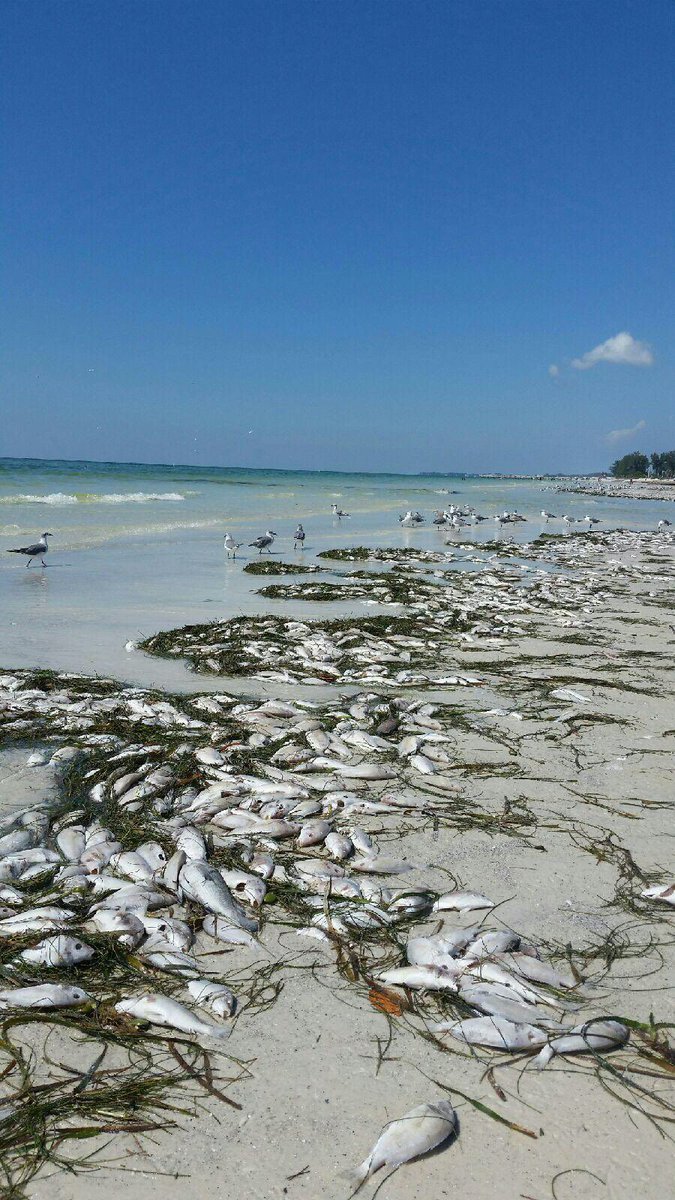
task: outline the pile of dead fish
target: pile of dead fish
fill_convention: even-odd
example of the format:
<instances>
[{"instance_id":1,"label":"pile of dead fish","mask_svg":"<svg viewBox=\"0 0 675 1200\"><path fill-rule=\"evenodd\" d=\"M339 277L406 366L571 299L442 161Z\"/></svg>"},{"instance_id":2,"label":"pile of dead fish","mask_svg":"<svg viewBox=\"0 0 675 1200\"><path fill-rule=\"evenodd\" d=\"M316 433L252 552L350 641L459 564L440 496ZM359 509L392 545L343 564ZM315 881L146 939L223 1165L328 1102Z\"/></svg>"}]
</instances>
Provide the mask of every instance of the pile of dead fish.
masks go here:
<instances>
[{"instance_id":1,"label":"pile of dead fish","mask_svg":"<svg viewBox=\"0 0 675 1200\"><path fill-rule=\"evenodd\" d=\"M341 714L334 704L328 730L313 706L273 701L235 704L230 696L200 698L213 718L228 712L229 741L222 749L205 739L204 724L169 704L136 694L108 695L73 698L74 720L89 725L98 704L126 711L130 730L142 722L186 732L202 744L182 743L166 755L160 745L129 743L107 737L105 757L82 771L83 807L54 819L47 804L5 818L0 829L0 940L34 934L36 941L4 964L0 1006L49 1009L80 1006L97 1000L86 988L88 965L95 962L96 950L86 937L105 934L153 972L164 972L185 991L182 998L144 990L115 1001L117 1013L200 1037L227 1037L238 1000L224 982L211 980L202 968L199 950L220 942L264 955L258 936L270 885L292 884L311 918L294 932L332 946L369 935L377 961L377 935L412 922L494 907L486 896L454 891L441 895L423 885L400 887L390 881L411 871L414 864L383 854L357 819L372 814L397 820L429 805L429 797L408 786L391 790L392 781L432 777L438 806L450 803L460 787L451 776L447 740L430 704L397 698L393 703L373 694L358 697ZM379 984L417 992L417 1012L424 1017L426 996L439 990L454 994L477 1015L437 1026L436 1032L473 1044L512 1050L540 1049L542 1056L621 1044L627 1035L623 1026L593 1015L580 1023L567 1019L579 1000L575 978L542 961L536 948L508 930L451 926L431 935L409 936L405 963L376 973ZM21 675L4 677L4 704L19 704L25 722L30 711L65 706L68 693L25 688L22 702ZM152 819L153 836L124 845L109 826L135 814ZM257 775L238 771L230 760L239 749L266 750L281 742ZM102 735L89 732L54 757L96 756ZM188 753L192 783L182 783ZM222 851L228 851L230 866L216 865ZM36 883L43 885L38 903L31 901ZM109 821L91 816L99 805ZM575 988L574 1003L560 996ZM66 981L74 968L77 983Z\"/></svg>"},{"instance_id":2,"label":"pile of dead fish","mask_svg":"<svg viewBox=\"0 0 675 1200\"><path fill-rule=\"evenodd\" d=\"M249 675L262 680L286 683L390 684L407 686L455 684L461 675L456 666L457 652L474 644L491 648L501 647L505 639L528 632L541 616L562 625L577 624L607 603L608 593L602 585L602 575L591 571L575 574L536 567L533 563L508 564L478 556L484 570L473 572L434 571L439 582L433 583L406 571L405 617L392 617L375 628L372 617L345 621L304 621L274 617L246 617L160 632L140 644L144 651L163 656L184 658L193 669L202 673ZM330 586L330 598L336 598L342 590L345 601L358 595L363 603L389 603L395 596L386 574L341 585L291 584L276 588L275 594L312 599L317 587ZM538 556L553 564L589 566L582 551L571 564L565 564L558 543ZM598 555L598 548L591 546L587 555ZM624 575L617 565L616 575L620 580Z\"/></svg>"}]
</instances>

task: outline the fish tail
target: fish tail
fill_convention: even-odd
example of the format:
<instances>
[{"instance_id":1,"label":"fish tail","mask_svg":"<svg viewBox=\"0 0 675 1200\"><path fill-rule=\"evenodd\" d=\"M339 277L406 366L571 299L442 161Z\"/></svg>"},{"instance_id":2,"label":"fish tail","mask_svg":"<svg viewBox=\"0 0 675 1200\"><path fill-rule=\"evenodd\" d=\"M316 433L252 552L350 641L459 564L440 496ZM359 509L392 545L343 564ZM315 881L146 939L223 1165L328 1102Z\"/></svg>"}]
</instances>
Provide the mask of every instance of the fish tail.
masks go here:
<instances>
[{"instance_id":1,"label":"fish tail","mask_svg":"<svg viewBox=\"0 0 675 1200\"><path fill-rule=\"evenodd\" d=\"M541 1070L545 1068L551 1060L555 1052L550 1044L545 1046L535 1058L534 1061L537 1070Z\"/></svg>"},{"instance_id":2,"label":"fish tail","mask_svg":"<svg viewBox=\"0 0 675 1200\"><path fill-rule=\"evenodd\" d=\"M351 1188L349 1195L350 1199L357 1193L368 1178L371 1172L372 1153L357 1167L341 1173L341 1177L347 1181Z\"/></svg>"}]
</instances>

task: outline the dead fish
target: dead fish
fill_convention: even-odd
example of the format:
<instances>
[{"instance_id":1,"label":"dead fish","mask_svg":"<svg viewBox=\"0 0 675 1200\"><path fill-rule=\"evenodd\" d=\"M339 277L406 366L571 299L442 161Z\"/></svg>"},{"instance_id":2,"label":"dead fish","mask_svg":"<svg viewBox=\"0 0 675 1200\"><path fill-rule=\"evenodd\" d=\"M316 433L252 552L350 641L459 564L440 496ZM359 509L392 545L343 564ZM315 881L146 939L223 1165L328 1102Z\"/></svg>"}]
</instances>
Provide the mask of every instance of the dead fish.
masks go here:
<instances>
[{"instance_id":1,"label":"dead fish","mask_svg":"<svg viewBox=\"0 0 675 1200\"><path fill-rule=\"evenodd\" d=\"M139 854L134 852L122 851L111 856L108 865L112 871L127 878L136 883L151 882L154 873L152 869L144 858Z\"/></svg>"},{"instance_id":2,"label":"dead fish","mask_svg":"<svg viewBox=\"0 0 675 1200\"><path fill-rule=\"evenodd\" d=\"M453 1037L468 1044L484 1046L497 1049L510 1051L537 1048L543 1045L547 1039L547 1033L531 1024L517 1024L500 1016L491 1015L473 1018L457 1022L443 1022L443 1032L447 1032Z\"/></svg>"},{"instance_id":3,"label":"dead fish","mask_svg":"<svg viewBox=\"0 0 675 1200\"><path fill-rule=\"evenodd\" d=\"M198 967L195 959L183 952L160 940L154 941L150 940L136 951L138 957L144 962L159 970L186 976L198 976Z\"/></svg>"},{"instance_id":4,"label":"dead fish","mask_svg":"<svg viewBox=\"0 0 675 1200\"><path fill-rule=\"evenodd\" d=\"M675 883L663 885L656 885L649 887L640 893L641 897L670 904L675 906Z\"/></svg>"},{"instance_id":5,"label":"dead fish","mask_svg":"<svg viewBox=\"0 0 675 1200\"><path fill-rule=\"evenodd\" d=\"M365 831L359 827L352 827L349 831L349 835L355 849L366 858L374 852L373 841Z\"/></svg>"},{"instance_id":6,"label":"dead fish","mask_svg":"<svg viewBox=\"0 0 675 1200\"><path fill-rule=\"evenodd\" d=\"M195 1004L209 1009L221 1018L227 1018L233 1016L236 1010L237 1002L236 998L232 992L227 986L199 978L188 982L187 989Z\"/></svg>"},{"instance_id":7,"label":"dead fish","mask_svg":"<svg viewBox=\"0 0 675 1200\"><path fill-rule=\"evenodd\" d=\"M436 773L436 765L425 754L417 753L411 756L409 760L411 766L421 774L431 775Z\"/></svg>"},{"instance_id":8,"label":"dead fish","mask_svg":"<svg viewBox=\"0 0 675 1200\"><path fill-rule=\"evenodd\" d=\"M134 1017L139 1020L179 1030L190 1035L215 1037L223 1039L229 1036L230 1028L214 1025L193 1014L182 1004L166 996L155 993L145 993L141 995L120 1001L114 1007L120 1013Z\"/></svg>"},{"instance_id":9,"label":"dead fish","mask_svg":"<svg viewBox=\"0 0 675 1200\"><path fill-rule=\"evenodd\" d=\"M275 863L271 855L262 853L255 853L248 864L252 870L266 880L270 879L274 871Z\"/></svg>"},{"instance_id":10,"label":"dead fish","mask_svg":"<svg viewBox=\"0 0 675 1200\"><path fill-rule=\"evenodd\" d=\"M528 980L544 984L559 989L568 989L576 986L577 981L571 973L564 974L549 964L530 955L522 953L499 953L494 956L495 960L503 964ZM470 947L467 951L467 957L470 952Z\"/></svg>"},{"instance_id":11,"label":"dead fish","mask_svg":"<svg viewBox=\"0 0 675 1200\"><path fill-rule=\"evenodd\" d=\"M354 851L354 846L350 837L336 832L330 832L326 837L324 843L324 847L331 856L339 861L343 861L348 858Z\"/></svg>"},{"instance_id":12,"label":"dead fish","mask_svg":"<svg viewBox=\"0 0 675 1200\"><path fill-rule=\"evenodd\" d=\"M419 965L451 966L463 947L452 940L445 938L440 934L433 937L409 938L406 947L406 956L410 965Z\"/></svg>"},{"instance_id":13,"label":"dead fish","mask_svg":"<svg viewBox=\"0 0 675 1200\"><path fill-rule=\"evenodd\" d=\"M76 915L72 909L64 909L54 906L43 906L27 910L14 916L0 921L0 937L7 936L13 936L18 933L31 932L35 931L41 933L62 928Z\"/></svg>"},{"instance_id":14,"label":"dead fish","mask_svg":"<svg viewBox=\"0 0 675 1200\"><path fill-rule=\"evenodd\" d=\"M131 949L138 945L145 935L145 928L140 918L130 912L113 910L102 908L93 914L91 921L100 932L116 934L121 944Z\"/></svg>"},{"instance_id":15,"label":"dead fish","mask_svg":"<svg viewBox=\"0 0 675 1200\"><path fill-rule=\"evenodd\" d=\"M207 844L205 844L204 837L195 826L185 826L175 838L175 848L184 852L186 858L195 859L195 862L203 863L207 862Z\"/></svg>"},{"instance_id":16,"label":"dead fish","mask_svg":"<svg viewBox=\"0 0 675 1200\"><path fill-rule=\"evenodd\" d=\"M463 958L456 960L458 968L464 975L468 975L485 982L499 983L510 988L529 1003L534 1003L542 998L538 993L527 987L523 981L500 964L492 960L481 960L473 961Z\"/></svg>"},{"instance_id":17,"label":"dead fish","mask_svg":"<svg viewBox=\"0 0 675 1200\"><path fill-rule=\"evenodd\" d=\"M369 1154L357 1168L346 1174L352 1186L351 1196L355 1194L367 1179L384 1166L395 1169L405 1163L428 1153L440 1145L456 1132L457 1120L453 1107L448 1100L440 1100L433 1103L424 1103L411 1110L401 1118L386 1125Z\"/></svg>"},{"instance_id":18,"label":"dead fish","mask_svg":"<svg viewBox=\"0 0 675 1200\"><path fill-rule=\"evenodd\" d=\"M187 922L168 917L150 917L144 914L140 919L149 938L160 940L174 948L184 952L189 950L195 942L194 934Z\"/></svg>"},{"instance_id":19,"label":"dead fish","mask_svg":"<svg viewBox=\"0 0 675 1200\"><path fill-rule=\"evenodd\" d=\"M14 830L0 838L0 857L4 857L10 854L17 853L33 846L35 842L34 834L26 828Z\"/></svg>"},{"instance_id":20,"label":"dead fish","mask_svg":"<svg viewBox=\"0 0 675 1200\"><path fill-rule=\"evenodd\" d=\"M48 1009L77 1006L87 1002L91 998L82 988L58 984L43 984L35 986L0 991L0 1007L16 1007L36 1009Z\"/></svg>"},{"instance_id":21,"label":"dead fish","mask_svg":"<svg viewBox=\"0 0 675 1200\"><path fill-rule=\"evenodd\" d=\"M382 764L370 764L366 763L354 766L348 766L341 763L336 763L332 766L340 775L347 779L366 780L383 780L396 778L396 773L392 768Z\"/></svg>"},{"instance_id":22,"label":"dead fish","mask_svg":"<svg viewBox=\"0 0 675 1200\"><path fill-rule=\"evenodd\" d=\"M225 917L210 914L205 916L202 922L202 928L205 933L216 940L233 945L244 945L251 949L258 950L263 949L253 936L245 930L228 922Z\"/></svg>"},{"instance_id":23,"label":"dead fish","mask_svg":"<svg viewBox=\"0 0 675 1200\"><path fill-rule=\"evenodd\" d=\"M511 931L502 930L488 931L481 934L469 943L466 948L467 957L479 958L485 956L516 950L520 944L520 937Z\"/></svg>"},{"instance_id":24,"label":"dead fish","mask_svg":"<svg viewBox=\"0 0 675 1200\"><path fill-rule=\"evenodd\" d=\"M310 820L303 824L297 839L297 845L301 848L319 844L325 841L326 837L331 833L332 829L330 822L323 820Z\"/></svg>"},{"instance_id":25,"label":"dead fish","mask_svg":"<svg viewBox=\"0 0 675 1200\"><path fill-rule=\"evenodd\" d=\"M153 873L163 870L167 862L167 856L161 845L155 841L148 841L137 847L136 853L142 857L148 865Z\"/></svg>"},{"instance_id":26,"label":"dead fish","mask_svg":"<svg viewBox=\"0 0 675 1200\"><path fill-rule=\"evenodd\" d=\"M28 963L47 967L64 966L71 966L91 960L94 956L95 952L92 947L78 939L64 935L57 935L45 939L36 946L21 952L20 959Z\"/></svg>"},{"instance_id":27,"label":"dead fish","mask_svg":"<svg viewBox=\"0 0 675 1200\"><path fill-rule=\"evenodd\" d=\"M624 1045L629 1036L629 1030L617 1020L597 1018L576 1026L567 1033L555 1038L545 1046L535 1060L536 1069L543 1069L555 1054L572 1054L613 1049Z\"/></svg>"},{"instance_id":28,"label":"dead fish","mask_svg":"<svg viewBox=\"0 0 675 1200\"><path fill-rule=\"evenodd\" d=\"M179 879L180 873L187 860L186 852L182 849L177 849L167 862L164 868L161 878L162 885L175 895L179 895Z\"/></svg>"},{"instance_id":29,"label":"dead fish","mask_svg":"<svg viewBox=\"0 0 675 1200\"><path fill-rule=\"evenodd\" d=\"M386 984L391 984L416 989L426 989L433 990L448 989L454 991L458 990L458 975L450 970L447 966L423 965L409 965L388 970L378 975L378 979Z\"/></svg>"},{"instance_id":30,"label":"dead fish","mask_svg":"<svg viewBox=\"0 0 675 1200\"><path fill-rule=\"evenodd\" d=\"M243 910L234 900L229 889L217 869L198 861L190 861L180 870L179 884L185 895L201 904L212 913L226 918L228 922L250 932L255 932L258 928L258 922L248 917Z\"/></svg>"},{"instance_id":31,"label":"dead fish","mask_svg":"<svg viewBox=\"0 0 675 1200\"><path fill-rule=\"evenodd\" d=\"M354 870L374 874L398 874L405 873L414 869L414 865L402 860L398 860L382 855L374 855L371 857L355 858L351 860L350 866Z\"/></svg>"},{"instance_id":32,"label":"dead fish","mask_svg":"<svg viewBox=\"0 0 675 1200\"><path fill-rule=\"evenodd\" d=\"M74 863L79 862L81 855L84 853L86 845L85 840L85 831L83 826L72 825L65 828L60 831L56 838L56 844L61 853L66 860Z\"/></svg>"},{"instance_id":33,"label":"dead fish","mask_svg":"<svg viewBox=\"0 0 675 1200\"><path fill-rule=\"evenodd\" d=\"M441 895L433 905L432 912L451 911L469 911L495 907L495 903L484 896L476 893L455 891Z\"/></svg>"},{"instance_id":34,"label":"dead fish","mask_svg":"<svg viewBox=\"0 0 675 1200\"><path fill-rule=\"evenodd\" d=\"M254 907L259 907L264 901L267 891L267 887L264 881L256 875L252 875L243 871L221 868L220 872L226 884L230 888L234 895L241 897Z\"/></svg>"},{"instance_id":35,"label":"dead fish","mask_svg":"<svg viewBox=\"0 0 675 1200\"><path fill-rule=\"evenodd\" d=\"M489 1015L500 1016L516 1023L535 1023L548 1028L562 1029L561 1024L540 1006L531 1004L514 995L513 990L502 984L480 983L470 983L459 987L459 995L471 1006Z\"/></svg>"},{"instance_id":36,"label":"dead fish","mask_svg":"<svg viewBox=\"0 0 675 1200\"><path fill-rule=\"evenodd\" d=\"M130 884L104 897L94 905L90 911L95 912L103 908L115 909L135 913L144 914L155 909L162 909L171 903L171 898L166 894L147 886L140 884Z\"/></svg>"}]
</instances>

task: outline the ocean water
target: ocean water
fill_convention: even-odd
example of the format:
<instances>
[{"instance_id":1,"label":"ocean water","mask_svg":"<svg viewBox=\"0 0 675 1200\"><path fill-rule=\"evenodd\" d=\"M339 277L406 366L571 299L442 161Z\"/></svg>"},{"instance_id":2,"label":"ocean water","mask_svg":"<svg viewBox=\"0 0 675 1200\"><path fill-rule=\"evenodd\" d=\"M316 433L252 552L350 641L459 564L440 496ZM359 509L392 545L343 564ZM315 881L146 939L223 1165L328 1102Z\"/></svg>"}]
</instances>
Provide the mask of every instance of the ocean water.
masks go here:
<instances>
[{"instance_id":1,"label":"ocean water","mask_svg":"<svg viewBox=\"0 0 675 1200\"><path fill-rule=\"evenodd\" d=\"M443 548L450 534L431 525L434 508L469 505L488 517L505 509L521 511L528 521L508 528L508 535L525 542L543 530L561 532L560 523L543 524L540 509L581 517L588 513L601 519L603 527L653 528L664 512L663 503L556 494L553 481L431 475L343 474L181 466L0 459L0 546L4 550L33 541L45 530L53 533L45 571L35 564L28 570L22 558L0 553L0 666L34 666L99 673L134 682L183 689L208 687L203 677L196 679L179 663L165 663L125 649L125 644L163 628L253 612L280 611L295 615L345 615L345 606L264 601L254 593L262 582L241 572L247 558L258 553L245 547L236 561L226 561L222 539L228 529L245 544L270 527L279 535L273 550L283 561L293 557L292 531L301 520L308 534L303 558L310 563L318 551L334 546L365 545ZM487 540L499 534L492 519L454 538L454 542ZM419 509L428 520L422 528L402 529L397 518L408 509ZM330 515L333 501L351 515L339 522Z\"/></svg>"}]
</instances>

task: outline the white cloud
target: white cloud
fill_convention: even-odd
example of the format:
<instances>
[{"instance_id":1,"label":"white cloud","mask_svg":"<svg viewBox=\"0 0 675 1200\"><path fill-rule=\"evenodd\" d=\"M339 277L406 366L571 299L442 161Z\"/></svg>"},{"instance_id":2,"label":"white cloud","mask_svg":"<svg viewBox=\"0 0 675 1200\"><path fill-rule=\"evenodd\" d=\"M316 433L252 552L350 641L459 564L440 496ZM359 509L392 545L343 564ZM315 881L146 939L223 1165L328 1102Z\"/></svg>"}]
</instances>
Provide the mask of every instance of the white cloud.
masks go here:
<instances>
[{"instance_id":1,"label":"white cloud","mask_svg":"<svg viewBox=\"0 0 675 1200\"><path fill-rule=\"evenodd\" d=\"M613 430L605 435L605 440L610 446L625 439L631 438L645 428L647 424L645 420L640 420L634 427L630 428Z\"/></svg>"},{"instance_id":2,"label":"white cloud","mask_svg":"<svg viewBox=\"0 0 675 1200\"><path fill-rule=\"evenodd\" d=\"M551 364L548 369L548 373L551 378L558 378L560 371L559 367L555 364Z\"/></svg>"},{"instance_id":3,"label":"white cloud","mask_svg":"<svg viewBox=\"0 0 675 1200\"><path fill-rule=\"evenodd\" d=\"M650 366L653 362L653 356L652 351L648 344L635 340L629 332L621 332L594 348L580 357L572 360L571 366L580 370L586 370L601 362L608 362L627 365L640 366Z\"/></svg>"}]
</instances>

